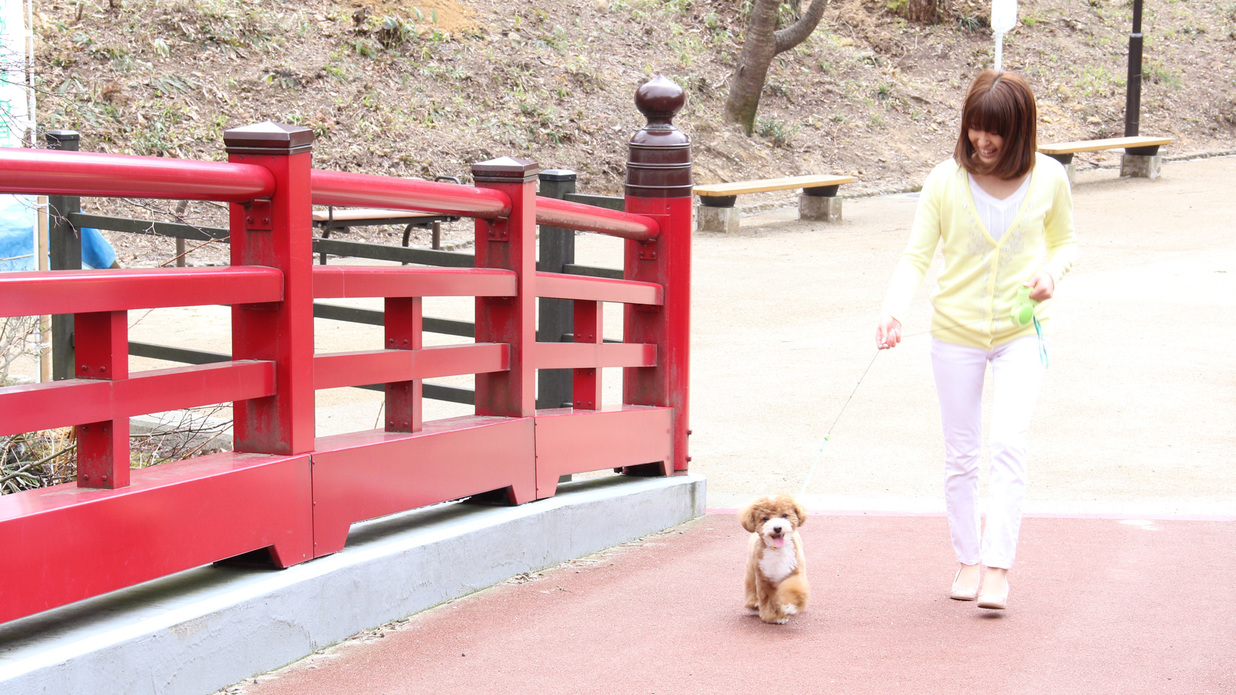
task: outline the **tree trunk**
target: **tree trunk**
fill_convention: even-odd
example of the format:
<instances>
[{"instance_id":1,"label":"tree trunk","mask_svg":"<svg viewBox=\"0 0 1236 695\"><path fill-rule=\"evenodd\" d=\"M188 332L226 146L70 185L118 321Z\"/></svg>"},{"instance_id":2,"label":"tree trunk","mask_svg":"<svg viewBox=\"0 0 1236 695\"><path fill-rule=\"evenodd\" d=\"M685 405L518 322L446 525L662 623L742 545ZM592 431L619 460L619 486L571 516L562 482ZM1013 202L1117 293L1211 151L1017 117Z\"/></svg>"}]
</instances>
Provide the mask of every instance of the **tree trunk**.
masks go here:
<instances>
[{"instance_id":1,"label":"tree trunk","mask_svg":"<svg viewBox=\"0 0 1236 695\"><path fill-rule=\"evenodd\" d=\"M807 10L794 24L781 30L776 29L779 6L784 0L755 0L741 54L731 84L725 108L725 119L729 122L739 124L747 135L753 134L756 114L760 97L772 59L778 54L797 46L811 34L819 23L828 0L813 0Z\"/></svg>"},{"instance_id":2,"label":"tree trunk","mask_svg":"<svg viewBox=\"0 0 1236 695\"><path fill-rule=\"evenodd\" d=\"M939 21L941 14L940 0L908 0L906 10L907 20L928 24L935 23Z\"/></svg>"}]
</instances>

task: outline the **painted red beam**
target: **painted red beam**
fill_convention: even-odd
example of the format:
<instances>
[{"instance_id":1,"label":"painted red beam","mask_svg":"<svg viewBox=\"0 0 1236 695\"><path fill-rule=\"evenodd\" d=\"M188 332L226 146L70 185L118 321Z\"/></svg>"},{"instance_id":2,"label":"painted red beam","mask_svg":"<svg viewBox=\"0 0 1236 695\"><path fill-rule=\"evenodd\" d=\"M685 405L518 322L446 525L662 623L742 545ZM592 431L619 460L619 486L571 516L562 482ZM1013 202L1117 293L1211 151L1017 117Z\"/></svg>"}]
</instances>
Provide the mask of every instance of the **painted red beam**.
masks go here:
<instances>
[{"instance_id":1,"label":"painted red beam","mask_svg":"<svg viewBox=\"0 0 1236 695\"><path fill-rule=\"evenodd\" d=\"M271 396L275 393L274 363L262 361L237 361L142 372L121 380L72 379L47 383L15 386L0 389L0 436L111 420L164 411Z\"/></svg>"},{"instance_id":2,"label":"painted red beam","mask_svg":"<svg viewBox=\"0 0 1236 695\"><path fill-rule=\"evenodd\" d=\"M312 203L318 205L375 207L428 212L490 219L508 216L512 207L509 197L495 190L422 180L320 170L311 170Z\"/></svg>"},{"instance_id":3,"label":"painted red beam","mask_svg":"<svg viewBox=\"0 0 1236 695\"><path fill-rule=\"evenodd\" d=\"M536 273L536 292L538 297L650 305L662 305L664 293L662 286L655 283L588 277L557 273L540 272Z\"/></svg>"},{"instance_id":4,"label":"painted red beam","mask_svg":"<svg viewBox=\"0 0 1236 695\"><path fill-rule=\"evenodd\" d=\"M534 418L468 416L426 422L422 431L409 434L373 430L318 438L313 460L313 517L315 558L343 549L351 523L494 490L508 489L510 501L518 505L536 499L534 428Z\"/></svg>"},{"instance_id":5,"label":"painted red beam","mask_svg":"<svg viewBox=\"0 0 1236 695\"><path fill-rule=\"evenodd\" d=\"M537 344L535 363L537 369L589 369L619 367L654 367L657 363L656 346L651 344L632 344L578 343L562 342L554 343L542 342Z\"/></svg>"},{"instance_id":6,"label":"painted red beam","mask_svg":"<svg viewBox=\"0 0 1236 695\"><path fill-rule=\"evenodd\" d=\"M545 225L580 231L594 232L637 241L654 241L660 233L660 227L656 221L646 216L611 210L574 202L538 196L536 200L536 222L541 225Z\"/></svg>"},{"instance_id":7,"label":"painted red beam","mask_svg":"<svg viewBox=\"0 0 1236 695\"><path fill-rule=\"evenodd\" d=\"M254 550L269 548L277 566L286 567L312 558L312 488L309 456L281 457L229 452L132 470L131 486L115 490L92 489L63 485L0 496L0 577L4 577L0 600L0 623Z\"/></svg>"},{"instance_id":8,"label":"painted red beam","mask_svg":"<svg viewBox=\"0 0 1236 695\"><path fill-rule=\"evenodd\" d=\"M314 389L322 389L392 383L431 378L503 371L510 367L510 345L489 343L431 347L414 350L388 350L339 353L316 356L314 362Z\"/></svg>"},{"instance_id":9,"label":"painted red beam","mask_svg":"<svg viewBox=\"0 0 1236 695\"><path fill-rule=\"evenodd\" d=\"M207 200L242 203L271 196L275 189L274 178L266 168L248 164L197 161L124 155L16 148L1 148L0 153L0 192L51 195Z\"/></svg>"},{"instance_id":10,"label":"painted red beam","mask_svg":"<svg viewBox=\"0 0 1236 695\"><path fill-rule=\"evenodd\" d=\"M516 294L516 277L513 271L497 269L473 268L420 268L416 269L388 267L313 266L313 293L315 298L417 297L473 296L482 297L508 297Z\"/></svg>"},{"instance_id":11,"label":"painted red beam","mask_svg":"<svg viewBox=\"0 0 1236 695\"><path fill-rule=\"evenodd\" d=\"M561 475L659 462L661 475L671 474L674 453L673 424L674 414L671 408L645 407L625 405L608 407L595 411L556 409L538 411L536 418L537 499L553 496Z\"/></svg>"},{"instance_id":12,"label":"painted red beam","mask_svg":"<svg viewBox=\"0 0 1236 695\"><path fill-rule=\"evenodd\" d=\"M215 304L232 305L277 302L283 300L283 276L279 270L258 266L220 268L187 268L80 270L0 273L0 316L20 316L85 313Z\"/></svg>"}]
</instances>

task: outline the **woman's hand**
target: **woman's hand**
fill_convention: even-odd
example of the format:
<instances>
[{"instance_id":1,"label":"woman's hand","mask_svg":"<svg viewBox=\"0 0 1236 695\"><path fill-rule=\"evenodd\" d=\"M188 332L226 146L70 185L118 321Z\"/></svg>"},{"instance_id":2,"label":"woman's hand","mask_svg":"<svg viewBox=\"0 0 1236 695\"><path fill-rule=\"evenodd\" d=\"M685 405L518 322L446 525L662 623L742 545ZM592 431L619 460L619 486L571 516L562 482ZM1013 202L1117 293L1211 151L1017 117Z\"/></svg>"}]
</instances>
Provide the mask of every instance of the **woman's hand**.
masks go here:
<instances>
[{"instance_id":1,"label":"woman's hand","mask_svg":"<svg viewBox=\"0 0 1236 695\"><path fill-rule=\"evenodd\" d=\"M897 346L901 340L902 336L902 327L900 321L889 315L885 315L880 319L877 330L877 347L882 350L892 348Z\"/></svg>"},{"instance_id":2,"label":"woman's hand","mask_svg":"<svg viewBox=\"0 0 1236 695\"><path fill-rule=\"evenodd\" d=\"M1030 299L1037 301L1043 301L1052 298L1054 294L1054 281L1049 273L1045 272L1040 272L1033 277L1030 281L1026 283L1027 287L1031 288Z\"/></svg>"}]
</instances>

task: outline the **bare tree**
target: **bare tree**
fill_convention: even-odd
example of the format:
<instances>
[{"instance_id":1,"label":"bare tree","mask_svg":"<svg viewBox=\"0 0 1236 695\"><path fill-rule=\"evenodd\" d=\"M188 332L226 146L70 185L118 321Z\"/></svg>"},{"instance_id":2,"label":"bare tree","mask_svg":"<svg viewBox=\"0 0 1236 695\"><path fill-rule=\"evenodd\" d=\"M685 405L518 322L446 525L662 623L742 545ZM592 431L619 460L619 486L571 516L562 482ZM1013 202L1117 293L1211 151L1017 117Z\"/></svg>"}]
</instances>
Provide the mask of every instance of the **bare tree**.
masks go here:
<instances>
[{"instance_id":1,"label":"bare tree","mask_svg":"<svg viewBox=\"0 0 1236 695\"><path fill-rule=\"evenodd\" d=\"M757 108L771 62L775 56L800 44L812 33L820 21L828 0L812 0L807 9L788 27L777 29L779 6L786 0L754 0L743 48L732 81L725 108L725 119L729 122L739 124L749 136L753 132Z\"/></svg>"}]
</instances>

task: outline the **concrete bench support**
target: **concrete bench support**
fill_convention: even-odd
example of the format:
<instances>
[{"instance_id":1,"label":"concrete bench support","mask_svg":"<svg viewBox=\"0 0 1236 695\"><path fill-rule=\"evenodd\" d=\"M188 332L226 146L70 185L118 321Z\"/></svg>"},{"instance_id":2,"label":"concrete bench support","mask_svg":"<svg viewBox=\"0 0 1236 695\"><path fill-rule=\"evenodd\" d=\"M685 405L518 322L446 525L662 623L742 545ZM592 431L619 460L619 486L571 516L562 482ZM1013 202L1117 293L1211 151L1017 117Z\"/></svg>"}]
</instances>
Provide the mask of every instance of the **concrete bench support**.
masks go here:
<instances>
[{"instance_id":1,"label":"concrete bench support","mask_svg":"<svg viewBox=\"0 0 1236 695\"><path fill-rule=\"evenodd\" d=\"M1159 178L1162 157L1158 154L1146 155L1132 154L1127 152L1122 156L1120 177L1136 177L1154 179Z\"/></svg>"},{"instance_id":2,"label":"concrete bench support","mask_svg":"<svg viewBox=\"0 0 1236 695\"><path fill-rule=\"evenodd\" d=\"M703 201L696 211L696 227L698 231L719 232L728 234L735 233L739 230L739 213L732 203L727 207L717 207Z\"/></svg>"},{"instance_id":3,"label":"concrete bench support","mask_svg":"<svg viewBox=\"0 0 1236 695\"><path fill-rule=\"evenodd\" d=\"M800 188L803 192L799 201L799 219L833 222L840 221L842 214L842 202L836 195L840 185L852 182L854 178L847 176L809 175L782 178L695 186L694 192L701 198L696 213L696 230L705 232L735 233L739 228L739 214L735 205L737 196L743 194Z\"/></svg>"},{"instance_id":4,"label":"concrete bench support","mask_svg":"<svg viewBox=\"0 0 1236 695\"><path fill-rule=\"evenodd\" d=\"M839 222L842 217L842 199L835 196L838 186L830 186L825 188L805 189L799 200L799 213L800 219L830 222Z\"/></svg>"}]
</instances>

